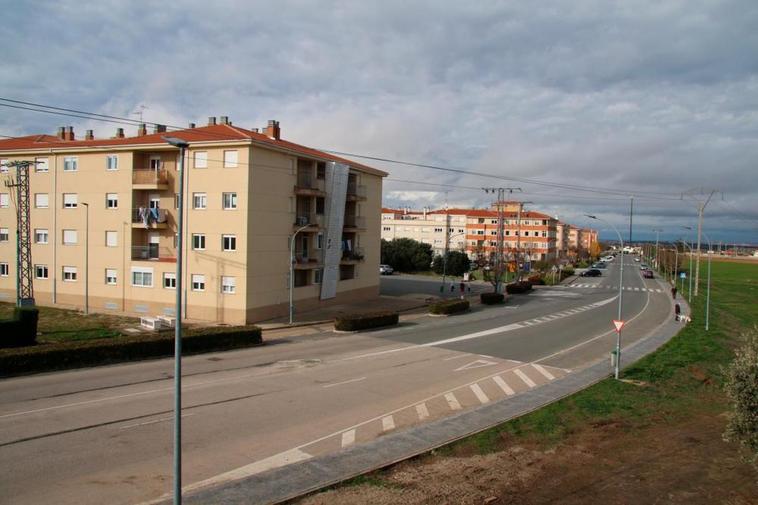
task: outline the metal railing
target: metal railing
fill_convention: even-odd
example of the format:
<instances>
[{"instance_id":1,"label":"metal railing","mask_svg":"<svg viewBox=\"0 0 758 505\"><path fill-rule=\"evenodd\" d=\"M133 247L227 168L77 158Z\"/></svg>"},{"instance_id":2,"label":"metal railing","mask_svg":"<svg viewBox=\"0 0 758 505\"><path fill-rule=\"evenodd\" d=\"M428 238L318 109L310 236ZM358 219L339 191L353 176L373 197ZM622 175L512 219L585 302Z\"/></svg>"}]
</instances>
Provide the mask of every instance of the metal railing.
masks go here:
<instances>
[{"instance_id":1,"label":"metal railing","mask_svg":"<svg viewBox=\"0 0 758 505\"><path fill-rule=\"evenodd\" d=\"M302 172L298 172L297 177L297 187L301 189L318 189L317 183L317 179L310 173Z\"/></svg>"},{"instance_id":2,"label":"metal railing","mask_svg":"<svg viewBox=\"0 0 758 505\"><path fill-rule=\"evenodd\" d=\"M164 209L153 209L145 207L140 208L133 208L131 215L132 223L143 223L147 225L154 223L166 223L167 219L167 211Z\"/></svg>"},{"instance_id":3,"label":"metal railing","mask_svg":"<svg viewBox=\"0 0 758 505\"><path fill-rule=\"evenodd\" d=\"M293 225L301 227L306 225L315 226L322 226L323 222L323 214L318 214L306 212L297 212Z\"/></svg>"},{"instance_id":4,"label":"metal railing","mask_svg":"<svg viewBox=\"0 0 758 505\"><path fill-rule=\"evenodd\" d=\"M131 246L131 260L166 260L175 259L175 252L170 249L165 247L161 247L157 244L151 244L144 246Z\"/></svg>"},{"instance_id":5,"label":"metal railing","mask_svg":"<svg viewBox=\"0 0 758 505\"><path fill-rule=\"evenodd\" d=\"M349 261L362 261L364 258L364 253L363 248L359 247L354 247L350 250L343 250L341 259Z\"/></svg>"},{"instance_id":6,"label":"metal railing","mask_svg":"<svg viewBox=\"0 0 758 505\"><path fill-rule=\"evenodd\" d=\"M349 215L345 215L344 222L344 227L357 228L365 228L365 217L361 216L352 215L348 214Z\"/></svg>"},{"instance_id":7,"label":"metal railing","mask_svg":"<svg viewBox=\"0 0 758 505\"><path fill-rule=\"evenodd\" d=\"M347 187L347 195L359 198L366 198L366 186L362 185L354 184L349 183Z\"/></svg>"},{"instance_id":8,"label":"metal railing","mask_svg":"<svg viewBox=\"0 0 758 505\"><path fill-rule=\"evenodd\" d=\"M133 184L168 184L168 175L166 169L134 168L132 176L132 180Z\"/></svg>"}]
</instances>

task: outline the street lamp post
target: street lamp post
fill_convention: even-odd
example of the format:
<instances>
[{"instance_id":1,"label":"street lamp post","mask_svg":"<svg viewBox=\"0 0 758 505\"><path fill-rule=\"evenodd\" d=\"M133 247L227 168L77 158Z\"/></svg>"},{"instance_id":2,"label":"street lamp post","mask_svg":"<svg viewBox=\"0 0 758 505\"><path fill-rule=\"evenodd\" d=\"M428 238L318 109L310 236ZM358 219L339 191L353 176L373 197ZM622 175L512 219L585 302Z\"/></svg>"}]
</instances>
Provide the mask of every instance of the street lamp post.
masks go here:
<instances>
[{"instance_id":1,"label":"street lamp post","mask_svg":"<svg viewBox=\"0 0 758 505\"><path fill-rule=\"evenodd\" d=\"M593 215L587 215L589 218L602 221L611 226L613 230L617 233L620 244L621 255L620 258L620 274L618 300L618 320L622 322L623 280L624 250L623 240L616 227L609 222L603 219ZM614 375L615 379L619 380L619 373L621 354L621 328L617 329L616 351L616 355Z\"/></svg>"},{"instance_id":2,"label":"street lamp post","mask_svg":"<svg viewBox=\"0 0 758 505\"><path fill-rule=\"evenodd\" d=\"M85 295L84 314L87 315L89 314L89 300L88 296L89 290L89 263L88 259L89 253L89 204L84 202L81 203L85 208Z\"/></svg>"},{"instance_id":3,"label":"street lamp post","mask_svg":"<svg viewBox=\"0 0 758 505\"><path fill-rule=\"evenodd\" d=\"M708 262L707 285L706 306L705 329L707 331L709 331L709 323L710 301L711 272L711 263L712 247L712 243L708 235L703 231L702 232L708 242Z\"/></svg>"},{"instance_id":4,"label":"street lamp post","mask_svg":"<svg viewBox=\"0 0 758 505\"><path fill-rule=\"evenodd\" d=\"M289 281L289 325L293 324L294 310L294 266L295 258L294 254L295 244L295 239L298 233L309 227L309 223L295 231L291 238L290 245L290 258Z\"/></svg>"},{"instance_id":5,"label":"street lamp post","mask_svg":"<svg viewBox=\"0 0 758 505\"><path fill-rule=\"evenodd\" d=\"M182 139L174 137L162 137L166 142L180 149L180 158L178 176L178 198L179 202L177 232L176 292L175 303L175 359L174 382L174 453L173 457L174 471L174 492L173 501L174 505L180 505L182 501L181 440L181 364L182 342L182 281L184 202L184 169L185 151L190 145Z\"/></svg>"},{"instance_id":6,"label":"street lamp post","mask_svg":"<svg viewBox=\"0 0 758 505\"><path fill-rule=\"evenodd\" d=\"M656 229L658 228L651 230L656 233L655 254L655 264L656 268L658 268L659 262L659 255L658 257L659 249L659 233L663 231L662 229Z\"/></svg>"},{"instance_id":7,"label":"street lamp post","mask_svg":"<svg viewBox=\"0 0 758 505\"><path fill-rule=\"evenodd\" d=\"M693 244L687 244L689 251L689 269L688 274L689 280L689 284L688 303L691 303L692 291L692 273L693 251ZM689 226L684 226L681 228L692 231L694 229Z\"/></svg>"}]
</instances>

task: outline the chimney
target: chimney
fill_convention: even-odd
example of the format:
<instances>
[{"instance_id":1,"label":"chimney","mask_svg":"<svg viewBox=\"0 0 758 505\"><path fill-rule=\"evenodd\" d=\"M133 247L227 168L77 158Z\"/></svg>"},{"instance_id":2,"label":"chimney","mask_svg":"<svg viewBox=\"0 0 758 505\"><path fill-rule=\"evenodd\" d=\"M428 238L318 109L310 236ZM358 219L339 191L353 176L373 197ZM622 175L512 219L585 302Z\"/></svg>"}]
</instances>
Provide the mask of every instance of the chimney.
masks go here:
<instances>
[{"instance_id":1,"label":"chimney","mask_svg":"<svg viewBox=\"0 0 758 505\"><path fill-rule=\"evenodd\" d=\"M252 128L249 130L255 133L259 133L259 128Z\"/></svg>"},{"instance_id":2,"label":"chimney","mask_svg":"<svg viewBox=\"0 0 758 505\"><path fill-rule=\"evenodd\" d=\"M166 132L166 125L158 124L157 123L154 127L154 129L153 133L162 133Z\"/></svg>"},{"instance_id":3,"label":"chimney","mask_svg":"<svg viewBox=\"0 0 758 505\"><path fill-rule=\"evenodd\" d=\"M117 128L115 138L123 138L125 137L123 128Z\"/></svg>"},{"instance_id":4,"label":"chimney","mask_svg":"<svg viewBox=\"0 0 758 505\"><path fill-rule=\"evenodd\" d=\"M208 120L208 126L216 125L216 117L209 117Z\"/></svg>"},{"instance_id":5,"label":"chimney","mask_svg":"<svg viewBox=\"0 0 758 505\"><path fill-rule=\"evenodd\" d=\"M94 139L94 135L93 130L86 130L85 139L86 140L92 140Z\"/></svg>"},{"instance_id":6,"label":"chimney","mask_svg":"<svg viewBox=\"0 0 758 505\"><path fill-rule=\"evenodd\" d=\"M65 140L71 141L75 140L75 136L73 126L67 126L65 132Z\"/></svg>"},{"instance_id":7,"label":"chimney","mask_svg":"<svg viewBox=\"0 0 758 505\"><path fill-rule=\"evenodd\" d=\"M143 136L147 135L147 131L146 124L144 123L140 123L138 127L138 130L137 135L139 136Z\"/></svg>"},{"instance_id":8,"label":"chimney","mask_svg":"<svg viewBox=\"0 0 758 505\"><path fill-rule=\"evenodd\" d=\"M229 123L229 121L228 116L220 116L219 119L220 124L224 125L228 125Z\"/></svg>"},{"instance_id":9,"label":"chimney","mask_svg":"<svg viewBox=\"0 0 758 505\"><path fill-rule=\"evenodd\" d=\"M268 137L278 140L280 139L280 129L279 122L274 120L269 120L264 132Z\"/></svg>"},{"instance_id":10,"label":"chimney","mask_svg":"<svg viewBox=\"0 0 758 505\"><path fill-rule=\"evenodd\" d=\"M60 127L58 127L57 135L58 139L63 140L65 140L66 136L66 128L62 126Z\"/></svg>"},{"instance_id":11,"label":"chimney","mask_svg":"<svg viewBox=\"0 0 758 505\"><path fill-rule=\"evenodd\" d=\"M193 122L191 123L189 123L189 129L194 129L196 126L197 125Z\"/></svg>"}]
</instances>

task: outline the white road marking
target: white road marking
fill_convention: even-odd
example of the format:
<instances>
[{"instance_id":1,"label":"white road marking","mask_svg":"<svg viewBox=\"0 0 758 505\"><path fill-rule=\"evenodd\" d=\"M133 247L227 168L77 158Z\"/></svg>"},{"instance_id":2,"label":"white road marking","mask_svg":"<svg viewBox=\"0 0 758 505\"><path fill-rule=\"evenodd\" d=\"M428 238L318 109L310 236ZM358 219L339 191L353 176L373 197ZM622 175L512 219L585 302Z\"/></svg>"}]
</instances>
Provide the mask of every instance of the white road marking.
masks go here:
<instances>
[{"instance_id":1,"label":"white road marking","mask_svg":"<svg viewBox=\"0 0 758 505\"><path fill-rule=\"evenodd\" d=\"M474 384L469 386L471 390L475 395L480 402L480 403L485 404L491 401L478 384Z\"/></svg>"},{"instance_id":2,"label":"white road marking","mask_svg":"<svg viewBox=\"0 0 758 505\"><path fill-rule=\"evenodd\" d=\"M123 430L141 426L149 425L159 423L159 422L170 421L175 417L171 416L169 417L161 418L149 421L138 423L123 426L118 429ZM181 416L182 418L189 417L195 414L187 413L189 414L182 414Z\"/></svg>"},{"instance_id":3,"label":"white road marking","mask_svg":"<svg viewBox=\"0 0 758 505\"><path fill-rule=\"evenodd\" d=\"M425 403L421 403L416 405L416 411L418 415L419 420L422 420L429 417L429 413L427 407Z\"/></svg>"},{"instance_id":4,"label":"white road marking","mask_svg":"<svg viewBox=\"0 0 758 505\"><path fill-rule=\"evenodd\" d=\"M479 356L485 358L492 359L496 359L493 356L480 354Z\"/></svg>"},{"instance_id":5,"label":"white road marking","mask_svg":"<svg viewBox=\"0 0 758 505\"><path fill-rule=\"evenodd\" d=\"M395 425L393 415L388 415L390 416L383 417L382 420L382 428L384 432L389 431L395 429Z\"/></svg>"},{"instance_id":6,"label":"white road marking","mask_svg":"<svg viewBox=\"0 0 758 505\"><path fill-rule=\"evenodd\" d=\"M506 395L510 396L515 394L515 392L505 381L502 377L498 376L494 376L492 379L505 393Z\"/></svg>"},{"instance_id":7,"label":"white road marking","mask_svg":"<svg viewBox=\"0 0 758 505\"><path fill-rule=\"evenodd\" d=\"M455 372L484 367L488 366L497 365L498 363L493 361L483 360L476 360L453 370L456 371Z\"/></svg>"},{"instance_id":8,"label":"white road marking","mask_svg":"<svg viewBox=\"0 0 758 505\"><path fill-rule=\"evenodd\" d=\"M446 393L444 396L451 410L459 410L462 408L460 404L455 396L451 391L450 393Z\"/></svg>"},{"instance_id":9,"label":"white road marking","mask_svg":"<svg viewBox=\"0 0 758 505\"><path fill-rule=\"evenodd\" d=\"M555 378L550 372L540 365L536 364L532 364L532 367L549 380L554 380Z\"/></svg>"},{"instance_id":10,"label":"white road marking","mask_svg":"<svg viewBox=\"0 0 758 505\"><path fill-rule=\"evenodd\" d=\"M354 444L356 432L355 428L350 430L342 433L341 442L341 446L344 448Z\"/></svg>"},{"instance_id":11,"label":"white road marking","mask_svg":"<svg viewBox=\"0 0 758 505\"><path fill-rule=\"evenodd\" d=\"M361 381L366 379L367 377L363 376L365 377L356 378L343 381L335 383L328 384L321 386L324 388L330 388L336 386L352 383Z\"/></svg>"},{"instance_id":12,"label":"white road marking","mask_svg":"<svg viewBox=\"0 0 758 505\"><path fill-rule=\"evenodd\" d=\"M459 355L446 358L443 359L443 361L448 361L464 358L471 356L468 354L459 354Z\"/></svg>"},{"instance_id":13,"label":"white road marking","mask_svg":"<svg viewBox=\"0 0 758 505\"><path fill-rule=\"evenodd\" d=\"M640 291L640 288L638 287L636 287L635 286L634 291Z\"/></svg>"},{"instance_id":14,"label":"white road marking","mask_svg":"<svg viewBox=\"0 0 758 505\"><path fill-rule=\"evenodd\" d=\"M529 377L520 370L515 368L514 372L523 382L531 388L535 387L536 385Z\"/></svg>"}]
</instances>

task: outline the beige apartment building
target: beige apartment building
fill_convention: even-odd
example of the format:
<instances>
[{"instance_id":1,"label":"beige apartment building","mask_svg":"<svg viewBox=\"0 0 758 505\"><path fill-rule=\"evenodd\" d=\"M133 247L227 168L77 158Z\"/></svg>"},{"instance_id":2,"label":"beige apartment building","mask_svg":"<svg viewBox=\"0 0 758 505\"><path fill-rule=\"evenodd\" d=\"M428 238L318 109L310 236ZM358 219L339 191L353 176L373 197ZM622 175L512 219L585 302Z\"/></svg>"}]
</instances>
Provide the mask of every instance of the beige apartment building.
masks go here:
<instances>
[{"instance_id":1,"label":"beige apartment building","mask_svg":"<svg viewBox=\"0 0 758 505\"><path fill-rule=\"evenodd\" d=\"M426 208L421 211L412 211L408 209L396 209L382 208L381 238L385 240L392 240L396 238L410 238L419 242L431 245L434 255L443 255L447 246L449 250L465 250L466 242L465 238L466 214L462 211L432 211Z\"/></svg>"},{"instance_id":2,"label":"beige apartment building","mask_svg":"<svg viewBox=\"0 0 758 505\"><path fill-rule=\"evenodd\" d=\"M208 125L168 133L159 125L149 134L143 124L132 138L119 128L113 138L95 139L91 130L79 141L71 127L60 128L57 135L34 135L0 141L0 179L15 175L6 163L16 160L36 161L30 172L32 255L36 303L82 309L85 301L85 281L89 288L89 310L137 315L173 315L176 295L177 220L179 204L178 171L179 150L162 139L167 135L188 141L185 184L184 315L190 320L243 324L287 314L289 294L290 240L295 235L294 298L297 311L327 304L379 296L380 216L383 172L281 139L279 123L272 120L263 130L239 128L222 115L219 121L210 117ZM0 300L15 301L16 257L16 223L15 194L3 185L0 189ZM85 247L90 259L85 265Z\"/></svg>"}]
</instances>

